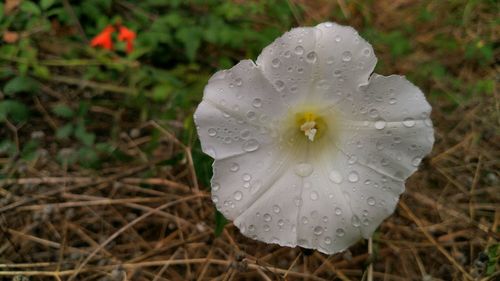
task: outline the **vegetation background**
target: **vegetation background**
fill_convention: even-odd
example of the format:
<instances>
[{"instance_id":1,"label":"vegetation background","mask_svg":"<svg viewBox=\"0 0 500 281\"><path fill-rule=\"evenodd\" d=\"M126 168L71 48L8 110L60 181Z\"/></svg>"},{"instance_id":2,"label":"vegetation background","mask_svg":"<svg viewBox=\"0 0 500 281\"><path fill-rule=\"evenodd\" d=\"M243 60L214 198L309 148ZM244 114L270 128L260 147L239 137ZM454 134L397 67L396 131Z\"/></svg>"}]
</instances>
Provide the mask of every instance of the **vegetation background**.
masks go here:
<instances>
[{"instance_id":1,"label":"vegetation background","mask_svg":"<svg viewBox=\"0 0 500 281\"><path fill-rule=\"evenodd\" d=\"M415 0L376 1L344 0L329 1L283 0L255 1L175 0L87 0L83 1L55 0L5 0L0 8L0 280L371 280L500 280L499 256L500 202L499 166L500 157L498 80L500 4L494 0L419 1ZM201 152L193 124L192 115L210 75L245 58L255 59L263 47L294 26L314 25L324 21L332 21L355 27L372 44L379 59L376 72L383 74L402 73L423 90L433 107L432 117L436 128L436 143L433 151L407 183L407 189L395 213L381 225L374 236L372 253L368 255L366 242L361 241L344 253L329 256L315 252L263 244L244 237L217 213L208 195L212 161ZM109 24L121 24L137 32L133 53L126 53L123 41L112 51L89 47L89 41Z\"/></svg>"}]
</instances>

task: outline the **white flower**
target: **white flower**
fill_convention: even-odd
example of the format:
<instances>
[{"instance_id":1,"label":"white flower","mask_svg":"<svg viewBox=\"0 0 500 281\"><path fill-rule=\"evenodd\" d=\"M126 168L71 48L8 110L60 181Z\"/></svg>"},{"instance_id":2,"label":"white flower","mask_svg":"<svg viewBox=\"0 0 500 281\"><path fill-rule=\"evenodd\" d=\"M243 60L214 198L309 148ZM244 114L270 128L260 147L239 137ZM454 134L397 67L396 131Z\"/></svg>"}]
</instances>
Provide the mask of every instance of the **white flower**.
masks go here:
<instances>
[{"instance_id":1,"label":"white flower","mask_svg":"<svg viewBox=\"0 0 500 281\"><path fill-rule=\"evenodd\" d=\"M392 213L404 188L404 182L417 168L422 158L431 150L434 140L432 123L429 117L431 109L421 91L402 76L371 75L377 60L370 45L352 28L328 22L314 27L294 28L265 48L255 63L250 60L242 61L229 70L220 71L213 75L205 89L203 100L196 110L195 119L203 151L213 157L212 199L218 209L248 237L284 246L312 248L330 254L342 251L362 237L369 238L380 223Z\"/></svg>"}]
</instances>

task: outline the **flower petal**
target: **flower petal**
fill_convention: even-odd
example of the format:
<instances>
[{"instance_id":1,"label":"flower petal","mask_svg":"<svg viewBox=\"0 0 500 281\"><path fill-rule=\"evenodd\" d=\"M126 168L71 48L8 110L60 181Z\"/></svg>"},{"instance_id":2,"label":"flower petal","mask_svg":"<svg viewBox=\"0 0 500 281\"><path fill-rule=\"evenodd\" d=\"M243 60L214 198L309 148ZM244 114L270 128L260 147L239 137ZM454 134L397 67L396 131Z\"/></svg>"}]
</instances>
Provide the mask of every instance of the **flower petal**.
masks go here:
<instances>
[{"instance_id":1,"label":"flower petal","mask_svg":"<svg viewBox=\"0 0 500 281\"><path fill-rule=\"evenodd\" d=\"M369 43L359 36L358 32L351 27L339 25L335 23L328 22L316 25L316 43L317 65L314 74L314 78L316 86L315 93L320 98L334 101L340 98L346 98L358 91L359 85L367 85L369 77L375 67L377 60L372 47Z\"/></svg>"},{"instance_id":2,"label":"flower petal","mask_svg":"<svg viewBox=\"0 0 500 281\"><path fill-rule=\"evenodd\" d=\"M220 71L213 75L205 89L202 103L198 107L194 115L203 151L216 159L228 157L252 151L259 147L271 142L275 133L276 117L284 115L287 109L280 101L276 91L263 75L260 69L251 60L244 60L239 63L229 70Z\"/></svg>"},{"instance_id":3,"label":"flower petal","mask_svg":"<svg viewBox=\"0 0 500 281\"><path fill-rule=\"evenodd\" d=\"M229 219L234 220L235 225L239 227L242 233L252 238L284 245L295 246L295 234L291 232L297 216L298 208L294 203L294 199L300 200L300 177L296 175L290 167L292 155L280 154L276 146L268 149L260 149L250 154L214 161L214 175L212 179L212 199L216 205L217 209Z\"/></svg>"},{"instance_id":4,"label":"flower petal","mask_svg":"<svg viewBox=\"0 0 500 281\"><path fill-rule=\"evenodd\" d=\"M304 28L301 27L292 29L277 39L271 44L264 49L257 59L256 63L262 70L265 76L281 95L283 101L288 105L293 105L303 100L308 98L308 94L313 81L312 78L314 68L314 64L305 59L308 55L315 52L315 29L310 27Z\"/></svg>"},{"instance_id":5,"label":"flower petal","mask_svg":"<svg viewBox=\"0 0 500 281\"><path fill-rule=\"evenodd\" d=\"M356 114L350 114L348 118L364 121L347 121L343 123L337 141L339 148L347 154L357 158L359 162L389 177L400 180L404 180L412 174L418 167L422 158L431 151L434 141L432 123L429 117L431 108L420 90L403 77L395 75L387 77L374 74L370 79L370 83L362 95L356 96L351 107L361 105L364 109L356 110ZM343 111L348 105L338 108Z\"/></svg>"}]
</instances>

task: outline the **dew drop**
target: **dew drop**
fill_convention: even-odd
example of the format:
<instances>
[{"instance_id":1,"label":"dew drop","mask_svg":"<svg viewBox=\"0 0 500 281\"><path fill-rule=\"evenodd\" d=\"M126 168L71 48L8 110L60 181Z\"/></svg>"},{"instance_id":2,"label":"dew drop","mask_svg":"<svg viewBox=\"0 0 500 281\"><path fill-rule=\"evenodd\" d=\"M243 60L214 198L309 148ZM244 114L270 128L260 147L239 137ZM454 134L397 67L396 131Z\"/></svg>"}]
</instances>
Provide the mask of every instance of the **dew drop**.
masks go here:
<instances>
[{"instance_id":1,"label":"dew drop","mask_svg":"<svg viewBox=\"0 0 500 281\"><path fill-rule=\"evenodd\" d=\"M323 227L319 226L316 226L314 229L314 234L318 236L322 234L323 232Z\"/></svg>"},{"instance_id":2,"label":"dew drop","mask_svg":"<svg viewBox=\"0 0 500 281\"><path fill-rule=\"evenodd\" d=\"M276 58L272 60L272 65L274 68L278 68L280 65L281 61L277 58Z\"/></svg>"},{"instance_id":3,"label":"dew drop","mask_svg":"<svg viewBox=\"0 0 500 281\"><path fill-rule=\"evenodd\" d=\"M340 184L343 180L343 178L339 171L335 171L337 170L332 170L329 174L329 179L333 182L337 184Z\"/></svg>"},{"instance_id":4,"label":"dew drop","mask_svg":"<svg viewBox=\"0 0 500 281\"><path fill-rule=\"evenodd\" d=\"M262 100L259 98L255 98L252 103L252 106L256 108L260 108L262 105Z\"/></svg>"},{"instance_id":5,"label":"dew drop","mask_svg":"<svg viewBox=\"0 0 500 281\"><path fill-rule=\"evenodd\" d=\"M371 206L374 206L376 203L376 199L375 201L374 197L368 197L367 200L367 204Z\"/></svg>"},{"instance_id":6,"label":"dew drop","mask_svg":"<svg viewBox=\"0 0 500 281\"><path fill-rule=\"evenodd\" d=\"M281 210L279 206L278 205L274 205L273 208L273 212L276 213L280 213Z\"/></svg>"},{"instance_id":7,"label":"dew drop","mask_svg":"<svg viewBox=\"0 0 500 281\"><path fill-rule=\"evenodd\" d=\"M289 51L285 51L283 55L284 57L289 58L291 56L291 52Z\"/></svg>"},{"instance_id":8,"label":"dew drop","mask_svg":"<svg viewBox=\"0 0 500 281\"><path fill-rule=\"evenodd\" d=\"M285 220L282 219L278 220L277 224L280 226L283 226L284 225L284 221Z\"/></svg>"},{"instance_id":9,"label":"dew drop","mask_svg":"<svg viewBox=\"0 0 500 281\"><path fill-rule=\"evenodd\" d=\"M313 171L313 167L311 164L307 163L300 163L295 166L294 171L298 176L302 177L306 177L310 175Z\"/></svg>"},{"instance_id":10,"label":"dew drop","mask_svg":"<svg viewBox=\"0 0 500 281\"><path fill-rule=\"evenodd\" d=\"M218 191L220 188L220 184L216 183L212 183L211 190L214 191Z\"/></svg>"},{"instance_id":11,"label":"dew drop","mask_svg":"<svg viewBox=\"0 0 500 281\"><path fill-rule=\"evenodd\" d=\"M256 113L253 111L248 111L246 115L249 120L255 120L256 116Z\"/></svg>"},{"instance_id":12,"label":"dew drop","mask_svg":"<svg viewBox=\"0 0 500 281\"><path fill-rule=\"evenodd\" d=\"M299 45L300 46L297 46L294 50L294 52L298 55L302 55L304 53L304 49L303 47Z\"/></svg>"},{"instance_id":13,"label":"dew drop","mask_svg":"<svg viewBox=\"0 0 500 281\"><path fill-rule=\"evenodd\" d=\"M327 58L326 62L329 66L330 65L334 63L334 58L335 57L331 56Z\"/></svg>"},{"instance_id":14,"label":"dew drop","mask_svg":"<svg viewBox=\"0 0 500 281\"><path fill-rule=\"evenodd\" d=\"M213 128L209 128L208 131L208 135L212 137L216 136L217 133L215 129Z\"/></svg>"},{"instance_id":15,"label":"dew drop","mask_svg":"<svg viewBox=\"0 0 500 281\"><path fill-rule=\"evenodd\" d=\"M336 230L336 234L338 237L342 237L346 234L345 233L344 229L340 228L337 228Z\"/></svg>"},{"instance_id":16,"label":"dew drop","mask_svg":"<svg viewBox=\"0 0 500 281\"><path fill-rule=\"evenodd\" d=\"M383 120L378 120L374 123L374 127L379 130L381 130L385 128L386 124L387 123Z\"/></svg>"},{"instance_id":17,"label":"dew drop","mask_svg":"<svg viewBox=\"0 0 500 281\"><path fill-rule=\"evenodd\" d=\"M359 217L357 215L353 215L351 219L351 222L354 227L359 227L361 223Z\"/></svg>"},{"instance_id":18,"label":"dew drop","mask_svg":"<svg viewBox=\"0 0 500 281\"><path fill-rule=\"evenodd\" d=\"M379 115L379 113L377 109L374 108L369 111L369 116L372 118L377 118Z\"/></svg>"},{"instance_id":19,"label":"dew drop","mask_svg":"<svg viewBox=\"0 0 500 281\"><path fill-rule=\"evenodd\" d=\"M325 244L330 245L332 243L332 239L331 238L327 236L327 237L324 238L324 242Z\"/></svg>"},{"instance_id":20,"label":"dew drop","mask_svg":"<svg viewBox=\"0 0 500 281\"><path fill-rule=\"evenodd\" d=\"M309 52L306 56L306 60L310 63L315 63L317 59L317 55L316 52L313 51Z\"/></svg>"},{"instance_id":21,"label":"dew drop","mask_svg":"<svg viewBox=\"0 0 500 281\"><path fill-rule=\"evenodd\" d=\"M212 200L214 203L218 203L219 201L218 197L215 195L212 196Z\"/></svg>"},{"instance_id":22,"label":"dew drop","mask_svg":"<svg viewBox=\"0 0 500 281\"><path fill-rule=\"evenodd\" d=\"M410 128L414 126L415 124L415 120L412 118L405 118L403 122L403 125L406 127Z\"/></svg>"},{"instance_id":23,"label":"dew drop","mask_svg":"<svg viewBox=\"0 0 500 281\"><path fill-rule=\"evenodd\" d=\"M352 55L350 51L346 51L342 53L342 61L347 62L351 61L352 57Z\"/></svg>"},{"instance_id":24,"label":"dew drop","mask_svg":"<svg viewBox=\"0 0 500 281\"><path fill-rule=\"evenodd\" d=\"M342 214L342 210L341 209L337 207L336 209L335 207L335 214L337 215L341 215Z\"/></svg>"},{"instance_id":25,"label":"dew drop","mask_svg":"<svg viewBox=\"0 0 500 281\"><path fill-rule=\"evenodd\" d=\"M240 201L241 200L243 196L242 192L238 191L236 191L233 195L233 196L236 201Z\"/></svg>"},{"instance_id":26,"label":"dew drop","mask_svg":"<svg viewBox=\"0 0 500 281\"><path fill-rule=\"evenodd\" d=\"M355 171L351 171L348 176L348 180L351 182L353 182L353 183L358 181L359 179L359 174Z\"/></svg>"},{"instance_id":27,"label":"dew drop","mask_svg":"<svg viewBox=\"0 0 500 281\"><path fill-rule=\"evenodd\" d=\"M248 228L249 232L254 232L256 228L255 227L253 224L249 225Z\"/></svg>"},{"instance_id":28,"label":"dew drop","mask_svg":"<svg viewBox=\"0 0 500 281\"><path fill-rule=\"evenodd\" d=\"M370 56L370 54L371 52L369 48L365 48L364 50L363 48L363 54L366 56Z\"/></svg>"},{"instance_id":29,"label":"dew drop","mask_svg":"<svg viewBox=\"0 0 500 281\"><path fill-rule=\"evenodd\" d=\"M326 22L325 25L325 27L329 28L333 27L333 23L329 22Z\"/></svg>"},{"instance_id":30,"label":"dew drop","mask_svg":"<svg viewBox=\"0 0 500 281\"><path fill-rule=\"evenodd\" d=\"M284 89L285 85L283 81L279 80L278 80L274 83L276 87L276 88L278 91L282 91Z\"/></svg>"},{"instance_id":31,"label":"dew drop","mask_svg":"<svg viewBox=\"0 0 500 281\"><path fill-rule=\"evenodd\" d=\"M340 42L342 39L340 35L336 35L338 36L335 36L335 40L336 42Z\"/></svg>"},{"instance_id":32,"label":"dew drop","mask_svg":"<svg viewBox=\"0 0 500 281\"><path fill-rule=\"evenodd\" d=\"M247 182L251 180L251 178L252 178L250 174L245 173L242 177L243 180Z\"/></svg>"},{"instance_id":33,"label":"dew drop","mask_svg":"<svg viewBox=\"0 0 500 281\"><path fill-rule=\"evenodd\" d=\"M251 152L254 151L258 149L260 145L258 141L255 139L250 139L243 143L242 149L247 152Z\"/></svg>"},{"instance_id":34,"label":"dew drop","mask_svg":"<svg viewBox=\"0 0 500 281\"><path fill-rule=\"evenodd\" d=\"M266 224L263 226L263 230L266 232L268 232L270 230L270 226Z\"/></svg>"},{"instance_id":35,"label":"dew drop","mask_svg":"<svg viewBox=\"0 0 500 281\"><path fill-rule=\"evenodd\" d=\"M397 99L395 98L390 98L389 100L389 104L393 105L397 103Z\"/></svg>"},{"instance_id":36,"label":"dew drop","mask_svg":"<svg viewBox=\"0 0 500 281\"><path fill-rule=\"evenodd\" d=\"M270 222L272 220L272 216L269 214L267 213L263 215L263 217L266 222Z\"/></svg>"},{"instance_id":37,"label":"dew drop","mask_svg":"<svg viewBox=\"0 0 500 281\"><path fill-rule=\"evenodd\" d=\"M304 224L308 224L308 222L309 222L307 217L303 216L301 219L301 222Z\"/></svg>"},{"instance_id":38,"label":"dew drop","mask_svg":"<svg viewBox=\"0 0 500 281\"><path fill-rule=\"evenodd\" d=\"M318 200L319 196L317 192L316 191L312 191L310 194L310 196L311 200L315 201Z\"/></svg>"},{"instance_id":39,"label":"dew drop","mask_svg":"<svg viewBox=\"0 0 500 281\"><path fill-rule=\"evenodd\" d=\"M415 157L414 159L413 157L412 164L413 166L418 167L420 163L422 160L423 159L419 157Z\"/></svg>"},{"instance_id":40,"label":"dew drop","mask_svg":"<svg viewBox=\"0 0 500 281\"><path fill-rule=\"evenodd\" d=\"M238 79L235 79L236 86L241 87L243 83L242 79L240 78L236 78Z\"/></svg>"},{"instance_id":41,"label":"dew drop","mask_svg":"<svg viewBox=\"0 0 500 281\"><path fill-rule=\"evenodd\" d=\"M230 167L230 171L235 172L237 172L239 170L239 166L238 164L233 162Z\"/></svg>"}]
</instances>

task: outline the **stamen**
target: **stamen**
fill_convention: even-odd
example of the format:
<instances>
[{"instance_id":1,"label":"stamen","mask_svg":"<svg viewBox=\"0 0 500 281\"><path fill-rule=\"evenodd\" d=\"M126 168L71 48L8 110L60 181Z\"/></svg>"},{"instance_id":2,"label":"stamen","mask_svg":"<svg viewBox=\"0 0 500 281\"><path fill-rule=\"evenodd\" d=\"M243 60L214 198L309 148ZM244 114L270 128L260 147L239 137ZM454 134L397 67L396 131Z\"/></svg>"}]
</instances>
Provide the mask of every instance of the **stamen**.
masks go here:
<instances>
[{"instance_id":1,"label":"stamen","mask_svg":"<svg viewBox=\"0 0 500 281\"><path fill-rule=\"evenodd\" d=\"M300 126L300 130L304 132L305 136L307 136L310 142L314 141L315 136L317 132L316 126L316 122L314 121L307 121Z\"/></svg>"}]
</instances>

